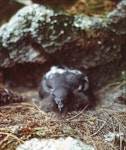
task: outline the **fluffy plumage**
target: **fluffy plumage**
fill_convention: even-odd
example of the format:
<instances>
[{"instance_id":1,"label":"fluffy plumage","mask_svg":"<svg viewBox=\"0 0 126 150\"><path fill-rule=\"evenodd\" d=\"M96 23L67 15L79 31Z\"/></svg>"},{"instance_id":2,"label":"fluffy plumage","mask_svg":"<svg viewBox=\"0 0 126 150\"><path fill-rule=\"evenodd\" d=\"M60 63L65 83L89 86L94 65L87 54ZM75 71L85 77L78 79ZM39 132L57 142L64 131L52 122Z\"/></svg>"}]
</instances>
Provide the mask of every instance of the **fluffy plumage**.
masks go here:
<instances>
[{"instance_id":1,"label":"fluffy plumage","mask_svg":"<svg viewBox=\"0 0 126 150\"><path fill-rule=\"evenodd\" d=\"M39 93L40 97L45 97L49 95L51 95L52 99L55 103L57 106L59 111L62 111L66 105L67 106L68 104L72 104L72 99L74 96L75 94L75 98L77 95L81 95L81 99L83 97L86 102L88 101L86 96L83 94L88 90L89 84L88 78L85 73L79 70L75 69L73 69L65 67L61 67L53 66L43 77L41 83Z\"/></svg>"}]
</instances>

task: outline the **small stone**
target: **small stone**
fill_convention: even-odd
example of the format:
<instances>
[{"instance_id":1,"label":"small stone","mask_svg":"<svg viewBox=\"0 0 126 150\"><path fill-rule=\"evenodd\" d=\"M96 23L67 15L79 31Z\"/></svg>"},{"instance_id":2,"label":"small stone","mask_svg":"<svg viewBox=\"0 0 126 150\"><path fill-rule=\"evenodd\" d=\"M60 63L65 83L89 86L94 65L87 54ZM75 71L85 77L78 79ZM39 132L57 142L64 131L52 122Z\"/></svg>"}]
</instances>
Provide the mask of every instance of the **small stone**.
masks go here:
<instances>
[{"instance_id":1,"label":"small stone","mask_svg":"<svg viewBox=\"0 0 126 150\"><path fill-rule=\"evenodd\" d=\"M78 140L74 139L71 137L66 137L68 138L51 139L44 139L40 140L36 138L30 139L32 140L27 141L23 144L19 145L16 150L95 150L93 146L89 145L86 144Z\"/></svg>"}]
</instances>

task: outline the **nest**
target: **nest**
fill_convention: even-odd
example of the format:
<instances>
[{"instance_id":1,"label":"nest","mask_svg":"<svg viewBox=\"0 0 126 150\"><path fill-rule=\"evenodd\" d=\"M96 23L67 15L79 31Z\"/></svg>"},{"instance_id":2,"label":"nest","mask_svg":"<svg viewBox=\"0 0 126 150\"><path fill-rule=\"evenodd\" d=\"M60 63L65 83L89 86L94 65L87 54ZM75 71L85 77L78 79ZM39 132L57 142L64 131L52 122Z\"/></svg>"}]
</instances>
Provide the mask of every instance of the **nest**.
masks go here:
<instances>
[{"instance_id":1,"label":"nest","mask_svg":"<svg viewBox=\"0 0 126 150\"><path fill-rule=\"evenodd\" d=\"M69 136L82 141L88 144L92 144L96 150L110 150L114 149L114 150L118 149L123 150L126 145L126 114L125 107L123 108L121 104L117 104L110 106L97 106L95 110L85 110L85 108L80 111L75 111L71 112L64 116L60 114L55 112L51 112L47 113L43 112L36 103L32 102L25 98L26 102L19 103L15 103L0 107L0 123L1 121L0 128L0 144L1 150L7 150L5 149L11 150L16 149L17 145L23 143L27 140L35 137L41 139L46 138L54 138L67 137ZM115 135L112 141L108 141L104 138L111 132ZM5 93L8 95L9 91L7 89L3 89L1 93ZM16 96L21 100L22 95L17 92ZM11 96L15 98L15 94L12 90ZM117 111L117 107L121 107L121 111ZM118 132L118 137L117 135Z\"/></svg>"}]
</instances>

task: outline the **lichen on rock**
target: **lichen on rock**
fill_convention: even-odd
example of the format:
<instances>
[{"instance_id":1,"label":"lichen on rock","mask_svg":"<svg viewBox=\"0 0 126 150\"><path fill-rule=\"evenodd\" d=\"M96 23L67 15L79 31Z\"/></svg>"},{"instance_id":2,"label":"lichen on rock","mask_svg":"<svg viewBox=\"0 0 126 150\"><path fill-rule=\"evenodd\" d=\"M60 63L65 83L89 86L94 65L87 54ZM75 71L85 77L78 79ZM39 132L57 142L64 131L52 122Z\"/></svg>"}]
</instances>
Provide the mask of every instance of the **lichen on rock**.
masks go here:
<instances>
[{"instance_id":1,"label":"lichen on rock","mask_svg":"<svg viewBox=\"0 0 126 150\"><path fill-rule=\"evenodd\" d=\"M121 55L120 50L121 52L122 38L112 29L115 29L112 25L114 22L111 16L115 16L119 8L123 8L122 12L124 17L120 16L120 20L122 17L122 25L125 32L125 27L123 22L125 22L125 7L125 2L123 1L118 5L117 9L108 15L108 20L96 17L87 17L79 15L73 15L51 9L41 5L35 4L25 7L21 9L12 17L8 23L1 26L0 31L0 51L3 51L3 49L6 49L8 60L11 60L11 63L9 64L2 63L1 67L9 66L9 67L18 63L26 63L31 62L35 63L38 62L42 64L50 59L46 57L49 56L57 62L60 63L74 65L78 66L82 65L86 68L94 67L100 65L105 64L112 61L116 59L120 59ZM3 59L3 53L0 58ZM120 31L117 28L116 31ZM113 12L115 15L112 15ZM68 58L71 56L71 59Z\"/></svg>"},{"instance_id":2,"label":"lichen on rock","mask_svg":"<svg viewBox=\"0 0 126 150\"><path fill-rule=\"evenodd\" d=\"M120 35L125 35L126 33L126 1L124 0L123 0L118 4L116 9L109 13L107 17L108 17L108 25L110 25L111 29L115 32Z\"/></svg>"}]
</instances>

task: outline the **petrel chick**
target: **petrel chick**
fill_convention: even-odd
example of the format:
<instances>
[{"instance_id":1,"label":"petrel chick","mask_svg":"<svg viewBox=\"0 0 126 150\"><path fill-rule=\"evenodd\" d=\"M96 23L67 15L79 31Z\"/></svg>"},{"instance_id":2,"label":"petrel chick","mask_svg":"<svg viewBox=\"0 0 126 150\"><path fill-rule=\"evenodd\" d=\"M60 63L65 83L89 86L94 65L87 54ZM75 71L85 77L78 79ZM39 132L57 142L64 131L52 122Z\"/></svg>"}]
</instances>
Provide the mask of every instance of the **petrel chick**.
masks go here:
<instances>
[{"instance_id":1,"label":"petrel chick","mask_svg":"<svg viewBox=\"0 0 126 150\"><path fill-rule=\"evenodd\" d=\"M89 84L88 78L85 73L80 70L76 69L66 68L68 67L62 67L54 66L43 76L40 87L39 92L40 97L42 98L46 97L50 95L52 98L52 99L57 106L57 107L60 112L68 105L71 100L72 102L72 97L73 97L75 93L83 93L88 90Z\"/></svg>"}]
</instances>

